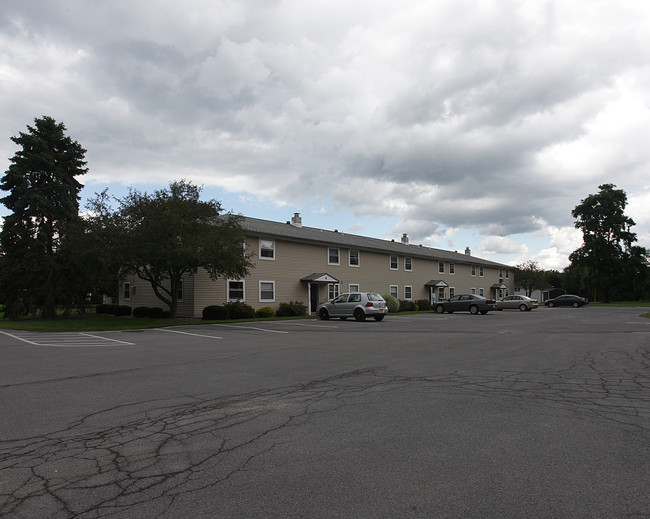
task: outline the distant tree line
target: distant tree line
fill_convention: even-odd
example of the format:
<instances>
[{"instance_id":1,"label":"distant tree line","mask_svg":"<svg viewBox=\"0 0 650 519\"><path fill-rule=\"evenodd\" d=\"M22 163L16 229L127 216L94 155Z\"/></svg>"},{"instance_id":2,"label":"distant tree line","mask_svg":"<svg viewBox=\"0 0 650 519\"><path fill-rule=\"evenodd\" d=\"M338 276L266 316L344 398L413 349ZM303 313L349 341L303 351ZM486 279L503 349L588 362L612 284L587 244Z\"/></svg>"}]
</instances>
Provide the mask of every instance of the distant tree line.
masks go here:
<instances>
[{"instance_id":1,"label":"distant tree line","mask_svg":"<svg viewBox=\"0 0 650 519\"><path fill-rule=\"evenodd\" d=\"M20 148L10 160L11 164L0 181L0 189L8 193L0 202L10 209L0 232L0 301L4 306L4 318L17 319L28 313L46 318L55 317L58 307L68 312L74 307L84 308L90 295L108 295L117 299L120 276L134 275L150 283L156 296L169 307L170 317L176 316L180 280L186 274L205 269L212 278L223 276L238 278L246 276L251 263L243 248L244 235L239 216L223 213L220 202L200 200L201 188L186 181L171 182L168 188L149 194L132 189L125 198L114 199L105 191L96 195L88 204L88 213L80 216L79 207L81 184L76 178L87 173L84 148L65 134L66 126L44 115L11 140Z\"/></svg>"}]
</instances>

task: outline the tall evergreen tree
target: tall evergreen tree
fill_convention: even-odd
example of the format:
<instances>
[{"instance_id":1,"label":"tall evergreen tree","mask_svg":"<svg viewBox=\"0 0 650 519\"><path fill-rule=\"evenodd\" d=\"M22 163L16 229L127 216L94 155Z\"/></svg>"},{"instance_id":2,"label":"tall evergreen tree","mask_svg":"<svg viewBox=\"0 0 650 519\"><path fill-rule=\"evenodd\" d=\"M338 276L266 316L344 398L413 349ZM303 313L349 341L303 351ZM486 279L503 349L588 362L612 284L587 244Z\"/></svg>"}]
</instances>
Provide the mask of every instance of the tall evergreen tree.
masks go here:
<instances>
[{"instance_id":1,"label":"tall evergreen tree","mask_svg":"<svg viewBox=\"0 0 650 519\"><path fill-rule=\"evenodd\" d=\"M65 135L65 126L47 115L36 119L34 126L27 126L28 131L10 139L21 148L10 160L11 164L0 181L0 189L10 193L0 200L11 212L5 219L0 236L0 248L2 252L2 270L0 274L0 291L5 301L5 317L17 317L27 310L35 311L41 310L44 317L54 317L56 304L69 281L64 274L65 260L62 256L63 244L66 239L70 226L78 222L79 194L82 186L75 177L86 173L85 150L75 141Z\"/></svg>"},{"instance_id":2,"label":"tall evergreen tree","mask_svg":"<svg viewBox=\"0 0 650 519\"><path fill-rule=\"evenodd\" d=\"M647 268L646 258L647 252L644 248L632 245L638 240L631 229L636 223L623 213L627 204L626 193L612 184L599 185L600 193L590 195L574 208L571 215L576 219L575 227L583 231L583 245L569 256L571 264L567 269L573 279L581 278L584 288L588 291L591 298L607 301L612 297L624 299L635 297L634 290L645 277Z\"/></svg>"}]
</instances>

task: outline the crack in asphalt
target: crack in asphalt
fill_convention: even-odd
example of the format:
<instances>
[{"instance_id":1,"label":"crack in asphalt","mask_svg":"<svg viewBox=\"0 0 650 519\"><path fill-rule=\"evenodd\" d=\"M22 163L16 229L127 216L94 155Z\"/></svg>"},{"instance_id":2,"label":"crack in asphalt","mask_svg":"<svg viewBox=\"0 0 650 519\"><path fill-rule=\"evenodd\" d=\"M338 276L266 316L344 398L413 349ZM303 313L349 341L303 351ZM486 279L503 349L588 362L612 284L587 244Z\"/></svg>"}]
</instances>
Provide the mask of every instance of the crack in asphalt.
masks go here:
<instances>
[{"instance_id":1,"label":"crack in asphalt","mask_svg":"<svg viewBox=\"0 0 650 519\"><path fill-rule=\"evenodd\" d=\"M588 420L604 421L647 442L650 436L650 357L647 348L639 348L629 352L613 351L596 355L589 354L580 362L559 371L516 372L475 369L434 376L408 376L391 372L381 367L361 369L306 383L214 398L187 397L126 404L81 417L64 429L38 436L3 441L0 451L0 517L33 517L94 519L146 511L147 517L162 517L181 496L204 489L214 488L236 475L254 469L253 462L271 452L280 445L291 441L290 430L297 430L315 415L335 412L345 406L363 404L388 392L405 391L430 395L453 394L517 399L527 404L571 411ZM96 422L115 420L111 413L122 416L120 425L97 427Z\"/></svg>"}]
</instances>

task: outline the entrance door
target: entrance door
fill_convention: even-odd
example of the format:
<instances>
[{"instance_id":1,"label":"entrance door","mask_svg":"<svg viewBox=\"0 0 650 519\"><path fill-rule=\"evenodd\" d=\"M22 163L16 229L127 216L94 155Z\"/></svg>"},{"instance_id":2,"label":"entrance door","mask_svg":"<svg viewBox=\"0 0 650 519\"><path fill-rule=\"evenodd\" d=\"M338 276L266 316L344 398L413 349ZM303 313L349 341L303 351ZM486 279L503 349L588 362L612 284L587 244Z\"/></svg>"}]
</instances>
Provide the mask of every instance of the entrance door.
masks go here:
<instances>
[{"instance_id":1,"label":"entrance door","mask_svg":"<svg viewBox=\"0 0 650 519\"><path fill-rule=\"evenodd\" d=\"M309 284L310 302L310 313L315 312L317 307L319 303L319 293L320 285L316 284Z\"/></svg>"}]
</instances>

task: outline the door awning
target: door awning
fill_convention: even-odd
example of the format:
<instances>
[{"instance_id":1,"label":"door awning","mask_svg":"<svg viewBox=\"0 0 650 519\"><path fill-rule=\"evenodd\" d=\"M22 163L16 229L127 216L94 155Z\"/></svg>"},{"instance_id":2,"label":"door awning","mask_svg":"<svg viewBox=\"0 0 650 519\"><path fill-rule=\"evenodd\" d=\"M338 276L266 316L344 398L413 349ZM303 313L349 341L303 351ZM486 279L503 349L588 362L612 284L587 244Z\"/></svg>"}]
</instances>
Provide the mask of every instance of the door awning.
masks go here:
<instances>
[{"instance_id":1,"label":"door awning","mask_svg":"<svg viewBox=\"0 0 650 519\"><path fill-rule=\"evenodd\" d=\"M443 280L432 280L425 283L425 286L430 287L448 287L449 285Z\"/></svg>"},{"instance_id":2,"label":"door awning","mask_svg":"<svg viewBox=\"0 0 650 519\"><path fill-rule=\"evenodd\" d=\"M304 277L299 281L305 282L321 284L339 283L339 280L330 275L326 273L314 273Z\"/></svg>"},{"instance_id":3,"label":"door awning","mask_svg":"<svg viewBox=\"0 0 650 519\"><path fill-rule=\"evenodd\" d=\"M492 289L506 289L508 288L505 284L501 283L496 283L491 286Z\"/></svg>"}]
</instances>

